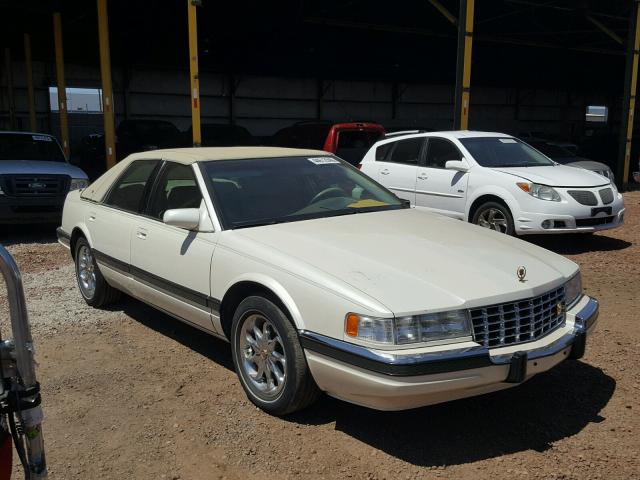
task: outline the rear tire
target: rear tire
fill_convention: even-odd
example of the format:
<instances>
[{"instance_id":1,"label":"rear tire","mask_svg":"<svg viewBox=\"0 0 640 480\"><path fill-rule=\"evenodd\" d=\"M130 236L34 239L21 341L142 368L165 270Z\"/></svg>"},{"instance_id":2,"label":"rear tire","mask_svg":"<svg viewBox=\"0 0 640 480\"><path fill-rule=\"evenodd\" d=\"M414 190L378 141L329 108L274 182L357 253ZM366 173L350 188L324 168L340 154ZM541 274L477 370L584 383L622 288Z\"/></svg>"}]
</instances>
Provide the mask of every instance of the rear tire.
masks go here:
<instances>
[{"instance_id":1,"label":"rear tire","mask_svg":"<svg viewBox=\"0 0 640 480\"><path fill-rule=\"evenodd\" d=\"M513 218L509 209L501 203L490 201L479 206L475 211L472 219L472 223L482 227L487 228L502 233L513 236L515 235L515 228Z\"/></svg>"},{"instance_id":2,"label":"rear tire","mask_svg":"<svg viewBox=\"0 0 640 480\"><path fill-rule=\"evenodd\" d=\"M87 304L96 308L101 308L117 301L121 297L121 292L108 284L102 275L95 260L92 249L85 238L79 238L76 243L74 257L77 283L81 294Z\"/></svg>"},{"instance_id":3,"label":"rear tire","mask_svg":"<svg viewBox=\"0 0 640 480\"><path fill-rule=\"evenodd\" d=\"M268 413L280 416L300 410L310 405L318 398L320 391L316 385L307 366L306 359L295 328L284 312L275 304L266 298L258 296L250 296L241 302L235 312L231 328L231 345L234 365L241 384L249 399L257 406Z\"/></svg>"}]
</instances>

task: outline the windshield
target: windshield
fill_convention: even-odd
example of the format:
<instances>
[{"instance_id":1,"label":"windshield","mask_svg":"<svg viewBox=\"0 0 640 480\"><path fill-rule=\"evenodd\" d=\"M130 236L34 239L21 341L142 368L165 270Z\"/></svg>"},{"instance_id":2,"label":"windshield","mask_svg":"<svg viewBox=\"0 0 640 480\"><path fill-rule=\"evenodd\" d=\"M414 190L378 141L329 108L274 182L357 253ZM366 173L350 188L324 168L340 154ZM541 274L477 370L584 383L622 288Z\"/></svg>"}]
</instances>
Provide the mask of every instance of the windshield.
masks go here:
<instances>
[{"instance_id":1,"label":"windshield","mask_svg":"<svg viewBox=\"0 0 640 480\"><path fill-rule=\"evenodd\" d=\"M330 156L315 157L291 157L259 159L212 161L204 163L206 176L210 182L216 204L227 228L239 228L333 216L394 209L405 208L404 204L393 194L341 160Z\"/></svg>"},{"instance_id":2,"label":"windshield","mask_svg":"<svg viewBox=\"0 0 640 480\"><path fill-rule=\"evenodd\" d=\"M59 145L55 139L47 135L27 134L0 133L0 160L31 160L46 161L65 162L65 157Z\"/></svg>"},{"instance_id":3,"label":"windshield","mask_svg":"<svg viewBox=\"0 0 640 480\"><path fill-rule=\"evenodd\" d=\"M554 162L536 150L525 143L517 139L508 137L504 138L494 137L480 137L476 138L463 138L459 140L471 154L477 163L484 167L494 168L507 167L523 167L546 166L553 166Z\"/></svg>"},{"instance_id":4,"label":"windshield","mask_svg":"<svg viewBox=\"0 0 640 480\"><path fill-rule=\"evenodd\" d=\"M552 144L546 143L531 143L531 147L532 146L548 157L554 160L561 159L568 159L572 158L576 156L574 153L560 146Z\"/></svg>"}]
</instances>

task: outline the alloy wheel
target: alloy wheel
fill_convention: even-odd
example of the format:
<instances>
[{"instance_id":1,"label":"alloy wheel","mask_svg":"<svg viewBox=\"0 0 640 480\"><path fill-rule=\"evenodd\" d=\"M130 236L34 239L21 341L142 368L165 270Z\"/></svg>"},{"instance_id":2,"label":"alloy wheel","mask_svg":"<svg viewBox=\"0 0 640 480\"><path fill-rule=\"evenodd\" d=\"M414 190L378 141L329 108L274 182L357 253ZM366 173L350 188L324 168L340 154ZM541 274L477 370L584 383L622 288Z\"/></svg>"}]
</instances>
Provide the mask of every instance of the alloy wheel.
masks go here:
<instances>
[{"instance_id":1,"label":"alloy wheel","mask_svg":"<svg viewBox=\"0 0 640 480\"><path fill-rule=\"evenodd\" d=\"M273 324L260 313L252 313L246 317L242 325L239 340L240 365L243 375L250 385L251 389L258 395L266 399L272 399L278 396L283 389L286 381L286 355L282 339Z\"/></svg>"},{"instance_id":2,"label":"alloy wheel","mask_svg":"<svg viewBox=\"0 0 640 480\"><path fill-rule=\"evenodd\" d=\"M508 223L504 213L499 210L495 208L488 208L480 213L477 224L482 227L490 229L502 233L506 233L508 229Z\"/></svg>"}]
</instances>

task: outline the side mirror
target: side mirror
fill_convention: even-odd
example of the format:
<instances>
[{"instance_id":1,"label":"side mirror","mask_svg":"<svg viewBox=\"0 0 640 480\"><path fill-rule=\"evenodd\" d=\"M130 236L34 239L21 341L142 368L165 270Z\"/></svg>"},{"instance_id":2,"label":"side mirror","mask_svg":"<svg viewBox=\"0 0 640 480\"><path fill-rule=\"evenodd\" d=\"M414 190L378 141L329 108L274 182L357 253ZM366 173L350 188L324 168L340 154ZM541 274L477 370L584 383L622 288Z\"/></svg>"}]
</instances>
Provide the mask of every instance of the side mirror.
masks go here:
<instances>
[{"instance_id":1,"label":"side mirror","mask_svg":"<svg viewBox=\"0 0 640 480\"><path fill-rule=\"evenodd\" d=\"M197 231L200 223L200 211L196 208L186 208L182 209L171 209L164 212L163 221L165 224L192 231Z\"/></svg>"},{"instance_id":2,"label":"side mirror","mask_svg":"<svg viewBox=\"0 0 640 480\"><path fill-rule=\"evenodd\" d=\"M461 172L466 172L469 170L469 166L466 160L462 159L460 160L450 160L445 163L445 167L446 169L455 170Z\"/></svg>"}]
</instances>

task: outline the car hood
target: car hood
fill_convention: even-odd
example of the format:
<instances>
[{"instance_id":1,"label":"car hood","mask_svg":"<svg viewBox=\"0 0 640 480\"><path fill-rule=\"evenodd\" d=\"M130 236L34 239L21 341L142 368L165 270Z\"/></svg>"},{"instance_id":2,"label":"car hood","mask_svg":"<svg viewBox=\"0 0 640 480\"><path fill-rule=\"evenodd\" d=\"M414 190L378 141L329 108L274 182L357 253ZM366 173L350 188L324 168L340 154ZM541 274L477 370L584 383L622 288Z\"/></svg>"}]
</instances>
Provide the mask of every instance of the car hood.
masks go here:
<instances>
[{"instance_id":1,"label":"car hood","mask_svg":"<svg viewBox=\"0 0 640 480\"><path fill-rule=\"evenodd\" d=\"M413 209L365 213L243 229L233 231L235 238L250 243L235 246L244 252L247 248L264 261L268 261L296 275L308 278L310 266L316 273L313 283L324 283L323 287L333 289L341 285L339 294L348 295L351 288L354 297L364 294L397 315L492 304L535 296L561 284L578 270L575 264L561 256L526 242L454 219ZM526 281L519 282L516 272L521 265L527 269Z\"/></svg>"},{"instance_id":2,"label":"car hood","mask_svg":"<svg viewBox=\"0 0 640 480\"><path fill-rule=\"evenodd\" d=\"M610 170L610 167L603 163L579 157L574 157L573 161L563 164L567 166L580 168L593 171L605 171Z\"/></svg>"},{"instance_id":3,"label":"car hood","mask_svg":"<svg viewBox=\"0 0 640 480\"><path fill-rule=\"evenodd\" d=\"M528 180L532 182L550 186L565 187L593 187L609 184L602 176L593 172L563 165L553 165L555 166L521 167L493 168L495 170Z\"/></svg>"},{"instance_id":4,"label":"car hood","mask_svg":"<svg viewBox=\"0 0 640 480\"><path fill-rule=\"evenodd\" d=\"M26 160L0 160L0 174L16 174L39 175L67 175L72 178L88 178L86 174L79 168L65 162L44 161Z\"/></svg>"}]
</instances>

